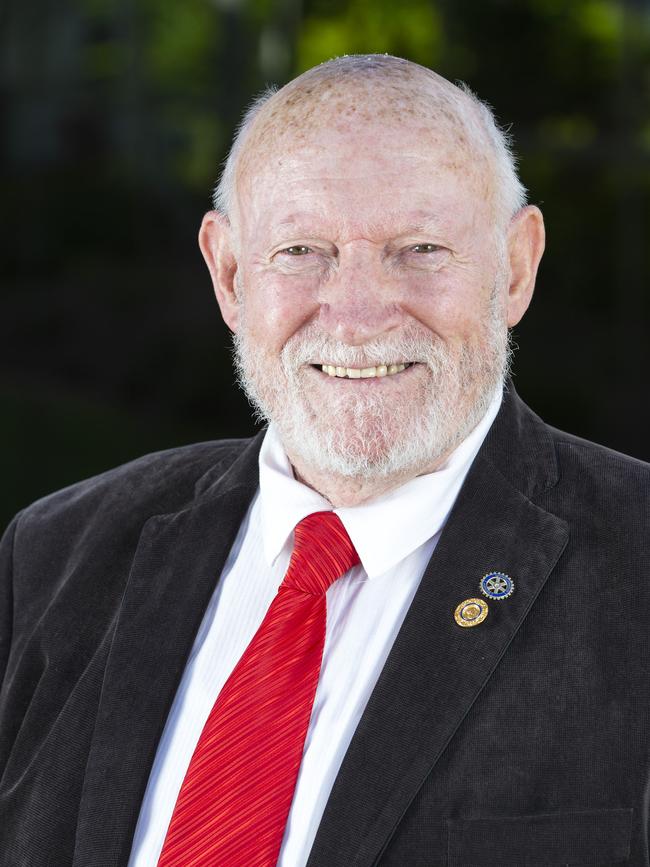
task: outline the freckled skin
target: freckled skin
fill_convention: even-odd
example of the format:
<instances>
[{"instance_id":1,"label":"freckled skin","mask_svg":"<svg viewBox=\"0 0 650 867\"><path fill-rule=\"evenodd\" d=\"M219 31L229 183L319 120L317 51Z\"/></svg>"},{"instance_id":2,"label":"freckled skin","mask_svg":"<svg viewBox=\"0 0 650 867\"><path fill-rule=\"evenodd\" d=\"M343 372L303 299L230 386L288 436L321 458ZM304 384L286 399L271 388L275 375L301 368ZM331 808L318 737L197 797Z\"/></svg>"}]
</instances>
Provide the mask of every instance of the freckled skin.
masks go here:
<instances>
[{"instance_id":1,"label":"freckled skin","mask_svg":"<svg viewBox=\"0 0 650 867\"><path fill-rule=\"evenodd\" d=\"M264 108L247 141L238 174L237 205L230 223L215 211L205 216L200 238L224 319L232 330L238 329L240 310L234 284L244 288L247 327L253 341L263 351L269 370L276 368L285 343L310 325L349 345L358 346L396 330L416 326L457 353L484 340L490 300L501 269L499 303L509 326L517 323L530 302L537 265L543 249L543 224L538 209L526 207L511 221L506 240L506 262L500 262L497 247L489 160L468 137L444 99L444 112L436 108L441 85L418 72L385 87L385 82L320 80L311 71L279 92ZM404 482L406 477L376 480L324 478L293 454L288 455L300 476L334 504L354 505ZM381 380L395 402L418 402L424 371L415 368L409 377ZM309 370L304 397L318 414L326 413L332 381ZM433 471L440 458L415 474Z\"/></svg>"},{"instance_id":2,"label":"freckled skin","mask_svg":"<svg viewBox=\"0 0 650 867\"><path fill-rule=\"evenodd\" d=\"M448 158L452 167L471 171L475 181L482 186L481 195L492 196L488 140L482 141L480 131L474 130L474 142L470 140L463 117L459 113L459 102L469 105L467 98L454 86L431 71L413 64L405 64L403 69L397 67L389 80L370 75L362 79L339 70L325 74L318 68L310 70L282 89L261 111L250 133L238 167L238 185L254 179L257 167L301 143L333 129L345 132L365 124L377 123L398 128L406 123L419 127L423 135L430 135L431 147L438 147L443 141L450 146Z\"/></svg>"}]
</instances>

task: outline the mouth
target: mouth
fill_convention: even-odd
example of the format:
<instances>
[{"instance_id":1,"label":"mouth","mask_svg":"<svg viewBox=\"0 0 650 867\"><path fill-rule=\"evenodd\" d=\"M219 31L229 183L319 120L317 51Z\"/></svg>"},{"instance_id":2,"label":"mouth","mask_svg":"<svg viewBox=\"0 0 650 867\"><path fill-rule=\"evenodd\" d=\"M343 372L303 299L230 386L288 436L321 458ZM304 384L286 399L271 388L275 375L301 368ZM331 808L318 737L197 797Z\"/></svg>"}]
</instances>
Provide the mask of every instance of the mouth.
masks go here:
<instances>
[{"instance_id":1,"label":"mouth","mask_svg":"<svg viewBox=\"0 0 650 867\"><path fill-rule=\"evenodd\" d=\"M337 366L329 364L314 364L312 367L331 377L346 379L372 379L388 377L396 375L412 367L416 362L399 363L381 364L376 366L360 368Z\"/></svg>"}]
</instances>

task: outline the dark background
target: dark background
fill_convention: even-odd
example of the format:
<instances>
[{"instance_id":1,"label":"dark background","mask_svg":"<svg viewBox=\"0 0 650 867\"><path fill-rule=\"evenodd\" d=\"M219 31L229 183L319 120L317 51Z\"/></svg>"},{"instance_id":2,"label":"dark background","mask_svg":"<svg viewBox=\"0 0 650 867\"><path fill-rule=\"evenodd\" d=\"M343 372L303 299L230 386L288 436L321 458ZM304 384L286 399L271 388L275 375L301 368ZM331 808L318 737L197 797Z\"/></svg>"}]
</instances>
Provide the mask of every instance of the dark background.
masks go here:
<instances>
[{"instance_id":1,"label":"dark background","mask_svg":"<svg viewBox=\"0 0 650 867\"><path fill-rule=\"evenodd\" d=\"M0 7L0 201L2 310L0 328L0 524L35 497L149 451L203 439L248 434L252 429L246 401L233 386L227 329L221 324L208 276L196 245L196 233L241 109L268 82L282 83L313 64L342 53L388 51L428 65L452 80L461 78L493 105L502 124L512 127L524 182L547 218L548 244L532 309L517 331L516 387L550 423L645 459L650 459L648 390L650 127L650 2L614 0L327 0L77 0L70 2L6 0Z\"/></svg>"}]
</instances>

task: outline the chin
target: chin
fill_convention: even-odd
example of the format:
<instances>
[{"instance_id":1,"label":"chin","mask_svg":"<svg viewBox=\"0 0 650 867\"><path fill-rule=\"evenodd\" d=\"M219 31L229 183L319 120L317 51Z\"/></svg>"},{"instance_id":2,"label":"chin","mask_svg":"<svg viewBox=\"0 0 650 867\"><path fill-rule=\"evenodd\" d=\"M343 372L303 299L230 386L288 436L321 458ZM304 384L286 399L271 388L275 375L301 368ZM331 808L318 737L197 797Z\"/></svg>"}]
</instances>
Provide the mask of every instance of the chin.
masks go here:
<instances>
[{"instance_id":1,"label":"chin","mask_svg":"<svg viewBox=\"0 0 650 867\"><path fill-rule=\"evenodd\" d=\"M330 400L325 406L318 402L305 383L284 381L282 389L277 387L278 378L261 377L255 381L249 376L246 385L248 396L256 407L258 416L276 425L285 448L292 462L323 474L364 481L411 478L429 472L469 434L486 411L496 386L496 378L463 388L457 383L446 383L447 389L431 381L421 394L410 395L410 400L386 401L378 395Z\"/></svg>"},{"instance_id":2,"label":"chin","mask_svg":"<svg viewBox=\"0 0 650 867\"><path fill-rule=\"evenodd\" d=\"M327 415L313 413L308 406L294 406L292 413L273 416L287 450L304 464L321 472L347 478L380 479L405 475L415 476L430 469L448 450L450 438L441 431L433 413L423 414L418 418L407 412L408 420L398 408L365 414L357 408L349 413L342 409L331 408Z\"/></svg>"}]
</instances>

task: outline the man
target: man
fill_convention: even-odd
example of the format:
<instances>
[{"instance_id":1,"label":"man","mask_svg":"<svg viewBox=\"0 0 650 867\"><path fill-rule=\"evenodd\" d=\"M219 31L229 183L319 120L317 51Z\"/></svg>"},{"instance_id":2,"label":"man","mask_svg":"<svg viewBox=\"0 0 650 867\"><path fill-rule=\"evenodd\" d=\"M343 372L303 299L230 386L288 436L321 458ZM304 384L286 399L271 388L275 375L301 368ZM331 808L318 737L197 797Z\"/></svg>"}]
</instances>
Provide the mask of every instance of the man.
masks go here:
<instances>
[{"instance_id":1,"label":"man","mask_svg":"<svg viewBox=\"0 0 650 867\"><path fill-rule=\"evenodd\" d=\"M41 500L14 519L2 546L0 862L4 865L267 865L320 866L648 864L648 625L647 466L545 426L504 383L509 362L508 333L528 308L544 243L542 215L525 201L504 136L479 100L427 70L396 57L364 56L331 60L257 102L246 117L199 235L223 318L234 333L239 377L269 429L254 440L206 443L152 455Z\"/></svg>"}]
</instances>

